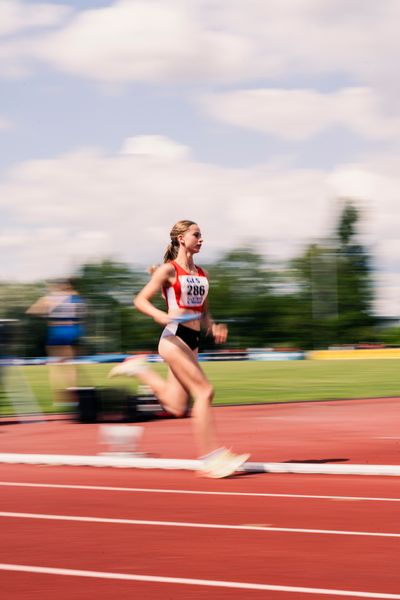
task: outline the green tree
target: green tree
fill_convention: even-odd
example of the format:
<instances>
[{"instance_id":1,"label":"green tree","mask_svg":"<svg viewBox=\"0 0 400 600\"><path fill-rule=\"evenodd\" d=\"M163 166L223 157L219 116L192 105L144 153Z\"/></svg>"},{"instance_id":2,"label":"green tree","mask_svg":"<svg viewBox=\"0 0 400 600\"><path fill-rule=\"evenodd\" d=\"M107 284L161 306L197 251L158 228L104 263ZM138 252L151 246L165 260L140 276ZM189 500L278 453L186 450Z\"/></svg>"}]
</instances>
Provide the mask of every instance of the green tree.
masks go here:
<instances>
[{"instance_id":1,"label":"green tree","mask_svg":"<svg viewBox=\"0 0 400 600\"><path fill-rule=\"evenodd\" d=\"M36 283L0 283L0 318L7 319L11 319L17 321L10 326L11 336L11 343L9 351L12 355L32 357L35 356L45 356L46 352L46 334L47 328L45 319L27 316L26 311L30 305L46 292L46 287L44 282L38 282Z\"/></svg>"},{"instance_id":2,"label":"green tree","mask_svg":"<svg viewBox=\"0 0 400 600\"><path fill-rule=\"evenodd\" d=\"M291 261L290 266L298 291L295 295L297 299L295 326L297 337L303 347L322 347L333 343L350 344L373 340L376 336L373 327L375 323L372 307L373 299L373 288L371 275L370 258L365 248L357 242L357 227L360 217L359 211L350 201L346 201L335 228L333 239L327 239L318 244L308 245L302 255Z\"/></svg>"},{"instance_id":3,"label":"green tree","mask_svg":"<svg viewBox=\"0 0 400 600\"><path fill-rule=\"evenodd\" d=\"M148 340L148 334L141 318L133 308L133 296L149 277L145 274L132 268L126 264L108 259L97 262L86 263L79 268L74 277L74 284L87 303L88 308L86 323L87 334L86 338L87 352L104 352L127 351L140 347Z\"/></svg>"},{"instance_id":4,"label":"green tree","mask_svg":"<svg viewBox=\"0 0 400 600\"><path fill-rule=\"evenodd\" d=\"M336 257L336 250L318 243L307 246L303 254L291 261L290 268L297 290L292 296L290 304L290 313L294 338L300 346L304 348L321 347L336 339L337 313Z\"/></svg>"},{"instance_id":5,"label":"green tree","mask_svg":"<svg viewBox=\"0 0 400 600\"><path fill-rule=\"evenodd\" d=\"M219 260L207 267L211 280L210 309L215 321L226 322L229 326L229 335L227 346L237 348L263 346L274 343L278 340L281 332L278 325L279 301L273 291L274 279L273 271L267 268L264 258L250 247L244 247L231 250ZM212 339L208 339L207 346L213 347Z\"/></svg>"},{"instance_id":6,"label":"green tree","mask_svg":"<svg viewBox=\"0 0 400 600\"><path fill-rule=\"evenodd\" d=\"M376 320L373 315L373 305L374 293L371 275L371 262L370 257L364 247L357 242L357 227L360 217L360 212L350 201L346 201L337 228L337 269L338 341L342 343L355 343L375 339L375 334L373 330Z\"/></svg>"}]
</instances>

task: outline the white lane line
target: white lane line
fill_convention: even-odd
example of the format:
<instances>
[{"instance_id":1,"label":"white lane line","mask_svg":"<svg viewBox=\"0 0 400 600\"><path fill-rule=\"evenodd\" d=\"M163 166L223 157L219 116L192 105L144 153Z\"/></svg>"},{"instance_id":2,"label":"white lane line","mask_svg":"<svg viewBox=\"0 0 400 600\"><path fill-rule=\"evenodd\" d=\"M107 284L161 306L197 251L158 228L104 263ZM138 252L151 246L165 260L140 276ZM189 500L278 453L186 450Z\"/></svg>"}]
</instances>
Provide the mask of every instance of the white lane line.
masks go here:
<instances>
[{"instance_id":1,"label":"white lane line","mask_svg":"<svg viewBox=\"0 0 400 600\"><path fill-rule=\"evenodd\" d=\"M153 488L138 488L107 486L82 485L62 484L31 483L19 482L10 482L0 481L0 486L19 487L33 487L74 490L103 491L120 492L143 493L152 493L204 495L225 496L248 497L282 498L295 499L308 499L362 501L381 502L400 502L400 498L378 497L346 496L323 495L301 494L267 493L247 492L228 492L214 491L192 490Z\"/></svg>"},{"instance_id":2,"label":"white lane line","mask_svg":"<svg viewBox=\"0 0 400 600\"><path fill-rule=\"evenodd\" d=\"M393 600L400 600L400 595L376 592L369 592L346 590L277 585L215 580L169 577L144 575L69 569L45 567L39 567L28 565L8 564L0 563L0 570L7 571L40 574L117 580L184 585L238 589L270 591L281 592L290 592L294 593L336 596L341 596L355 598L371 598Z\"/></svg>"},{"instance_id":3,"label":"white lane line","mask_svg":"<svg viewBox=\"0 0 400 600\"><path fill-rule=\"evenodd\" d=\"M206 523L183 522L127 519L94 517L65 515L30 513L8 512L2 511L0 517L7 518L36 519L62 521L69 521L93 523L99 523L154 526L212 529L275 532L300 533L326 535L362 536L392 538L400 538L400 533L333 530L298 528L292 528L249 525L237 525Z\"/></svg>"}]
</instances>

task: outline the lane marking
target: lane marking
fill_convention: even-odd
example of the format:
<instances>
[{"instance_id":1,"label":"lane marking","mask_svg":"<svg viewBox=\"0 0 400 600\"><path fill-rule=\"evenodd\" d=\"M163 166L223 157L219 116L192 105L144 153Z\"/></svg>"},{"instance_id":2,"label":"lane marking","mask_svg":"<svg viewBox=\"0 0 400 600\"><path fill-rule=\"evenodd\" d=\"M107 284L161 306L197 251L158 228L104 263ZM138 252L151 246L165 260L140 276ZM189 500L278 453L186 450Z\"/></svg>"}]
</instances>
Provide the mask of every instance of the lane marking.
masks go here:
<instances>
[{"instance_id":1,"label":"lane marking","mask_svg":"<svg viewBox=\"0 0 400 600\"><path fill-rule=\"evenodd\" d=\"M36 519L48 520L116 524L133 525L156 526L211 529L275 532L300 533L326 535L367 536L372 537L400 538L400 533L333 530L314 529L302 528L268 527L245 525L235 525L204 523L164 521L111 518L79 516L32 513L6 512L1 511L0 517L7 518Z\"/></svg>"},{"instance_id":2,"label":"lane marking","mask_svg":"<svg viewBox=\"0 0 400 600\"><path fill-rule=\"evenodd\" d=\"M145 575L94 571L32 566L28 565L10 564L0 563L0 570L7 571L40 574L117 580L184 585L238 589L271 591L321 595L340 596L355 598L373 598L389 600L400 600L400 595L385 593L330 589L253 583L228 581L187 578L154 576Z\"/></svg>"},{"instance_id":3,"label":"lane marking","mask_svg":"<svg viewBox=\"0 0 400 600\"><path fill-rule=\"evenodd\" d=\"M262 493L252 492L228 492L214 491L192 490L153 488L133 488L127 487L105 486L62 484L30 483L20 482L10 482L0 481L0 486L19 487L35 487L73 490L104 491L119 492L142 493L152 493L206 495L224 496L253 497L286 498L291 499L309 499L361 501L382 502L400 502L400 498L376 497L346 496L315 495L307 494Z\"/></svg>"}]
</instances>

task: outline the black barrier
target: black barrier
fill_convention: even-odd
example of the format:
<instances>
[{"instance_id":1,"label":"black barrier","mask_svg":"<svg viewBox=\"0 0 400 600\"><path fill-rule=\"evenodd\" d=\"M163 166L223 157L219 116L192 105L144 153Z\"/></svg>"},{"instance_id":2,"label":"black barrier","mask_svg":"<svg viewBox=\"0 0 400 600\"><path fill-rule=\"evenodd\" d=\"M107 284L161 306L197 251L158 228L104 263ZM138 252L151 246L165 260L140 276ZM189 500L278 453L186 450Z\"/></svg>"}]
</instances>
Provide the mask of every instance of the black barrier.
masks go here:
<instances>
[{"instance_id":1,"label":"black barrier","mask_svg":"<svg viewBox=\"0 0 400 600\"><path fill-rule=\"evenodd\" d=\"M84 386L86 387L79 387L69 388L68 392L69 396L69 401L76 405L75 417L78 422L83 423L129 422L131 423L142 422L160 418L173 417L164 411L158 400L153 394L145 393L135 395L122 388Z\"/></svg>"},{"instance_id":2,"label":"black barrier","mask_svg":"<svg viewBox=\"0 0 400 600\"><path fill-rule=\"evenodd\" d=\"M123 421L127 410L127 393L122 390L114 388L100 388L92 386L81 386L67 389L69 402L76 406L75 416L77 421L81 423L114 422L118 422Z\"/></svg>"},{"instance_id":3,"label":"black barrier","mask_svg":"<svg viewBox=\"0 0 400 600\"><path fill-rule=\"evenodd\" d=\"M0 356L5 356L8 354L10 345L12 340L14 336L14 327L17 322L16 320L6 319L0 319Z\"/></svg>"},{"instance_id":4,"label":"black barrier","mask_svg":"<svg viewBox=\"0 0 400 600\"><path fill-rule=\"evenodd\" d=\"M78 387L76 388L70 388L68 392L70 396L70 400L77 405L76 419L81 423L96 423L98 420L100 405L98 391L93 387Z\"/></svg>"}]
</instances>

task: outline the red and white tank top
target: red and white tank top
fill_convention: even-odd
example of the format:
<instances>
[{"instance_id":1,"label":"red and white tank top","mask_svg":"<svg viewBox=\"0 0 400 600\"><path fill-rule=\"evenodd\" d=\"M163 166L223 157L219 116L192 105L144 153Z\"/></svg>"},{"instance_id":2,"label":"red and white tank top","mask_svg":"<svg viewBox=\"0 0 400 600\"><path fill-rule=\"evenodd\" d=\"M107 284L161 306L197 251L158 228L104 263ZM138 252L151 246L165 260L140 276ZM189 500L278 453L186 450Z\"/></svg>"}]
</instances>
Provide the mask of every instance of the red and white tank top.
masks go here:
<instances>
[{"instance_id":1,"label":"red and white tank top","mask_svg":"<svg viewBox=\"0 0 400 600\"><path fill-rule=\"evenodd\" d=\"M178 264L174 261L170 261L174 267L176 272L175 283L168 287L163 288L163 295L166 301L168 310L173 309L188 309L199 312L203 312L204 308L204 304L208 294L209 286L208 280L204 272L200 267L196 267L198 274L194 275L187 272Z\"/></svg>"}]
</instances>

